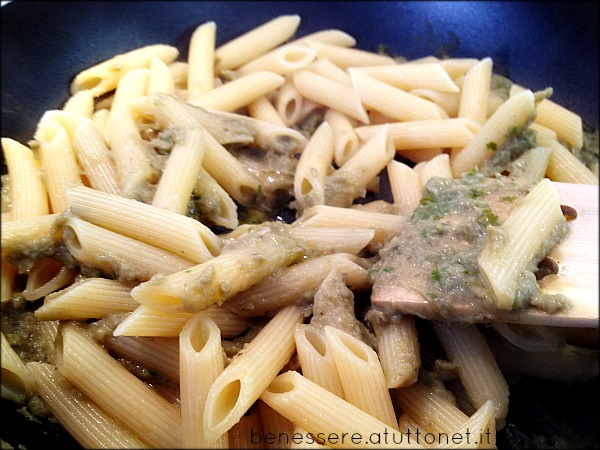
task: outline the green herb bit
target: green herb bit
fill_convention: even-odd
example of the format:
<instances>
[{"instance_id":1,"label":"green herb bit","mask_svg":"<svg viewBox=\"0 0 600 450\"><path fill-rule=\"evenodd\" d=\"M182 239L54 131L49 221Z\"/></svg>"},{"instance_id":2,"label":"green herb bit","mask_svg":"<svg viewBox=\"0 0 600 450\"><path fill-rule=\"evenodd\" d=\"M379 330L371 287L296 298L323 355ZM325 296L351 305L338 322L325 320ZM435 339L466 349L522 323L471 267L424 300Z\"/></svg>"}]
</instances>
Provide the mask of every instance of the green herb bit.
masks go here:
<instances>
[{"instance_id":1,"label":"green herb bit","mask_svg":"<svg viewBox=\"0 0 600 450\"><path fill-rule=\"evenodd\" d=\"M516 196L503 196L502 198L501 196L501 201L505 202L510 203L514 202L517 198Z\"/></svg>"},{"instance_id":2,"label":"green herb bit","mask_svg":"<svg viewBox=\"0 0 600 450\"><path fill-rule=\"evenodd\" d=\"M436 268L432 270L430 275L433 281L439 282L441 278L441 276L440 272L438 268Z\"/></svg>"},{"instance_id":3,"label":"green herb bit","mask_svg":"<svg viewBox=\"0 0 600 450\"><path fill-rule=\"evenodd\" d=\"M491 150L496 151L497 149L497 144L494 142L490 142L486 144L486 147Z\"/></svg>"},{"instance_id":4,"label":"green herb bit","mask_svg":"<svg viewBox=\"0 0 600 450\"><path fill-rule=\"evenodd\" d=\"M480 189L475 188L471 189L469 193L469 197L473 199L487 195L487 192L481 189Z\"/></svg>"},{"instance_id":5,"label":"green herb bit","mask_svg":"<svg viewBox=\"0 0 600 450\"><path fill-rule=\"evenodd\" d=\"M486 208L482 210L480 217L479 222L483 224L487 224L495 226L499 226L499 219L497 215L493 213L491 209L487 208Z\"/></svg>"}]
</instances>

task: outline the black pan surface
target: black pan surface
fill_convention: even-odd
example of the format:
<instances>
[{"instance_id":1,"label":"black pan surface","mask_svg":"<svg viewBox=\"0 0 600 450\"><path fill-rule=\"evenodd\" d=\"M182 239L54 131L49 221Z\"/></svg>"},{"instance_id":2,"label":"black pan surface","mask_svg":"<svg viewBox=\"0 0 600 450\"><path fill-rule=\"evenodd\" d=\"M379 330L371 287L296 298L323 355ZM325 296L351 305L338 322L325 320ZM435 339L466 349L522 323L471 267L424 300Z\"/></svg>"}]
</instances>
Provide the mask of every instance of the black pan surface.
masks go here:
<instances>
[{"instance_id":1,"label":"black pan surface","mask_svg":"<svg viewBox=\"0 0 600 450\"><path fill-rule=\"evenodd\" d=\"M217 23L217 46L281 14L299 14L302 19L297 36L328 28L341 29L355 37L359 48L374 51L381 45L387 46L391 54L414 58L430 55L473 58L493 57L494 71L534 90L554 88L553 100L581 115L585 123L598 128L599 40L599 8L597 2L419 2L248 1L144 2L116 1L86 2L14 1L1 8L1 135L25 142L32 138L38 120L46 110L60 108L68 96L69 81L80 71L111 56L145 45L159 43L174 45L181 50L181 60L186 60L191 33L201 23L211 20ZM511 405L506 427L498 433L498 448L598 448L600 423L597 400L591 392L597 392L598 380L574 386L534 379L524 379L511 388ZM2 400L1 438L16 448L79 447L59 426L27 420L9 401Z\"/></svg>"}]
</instances>

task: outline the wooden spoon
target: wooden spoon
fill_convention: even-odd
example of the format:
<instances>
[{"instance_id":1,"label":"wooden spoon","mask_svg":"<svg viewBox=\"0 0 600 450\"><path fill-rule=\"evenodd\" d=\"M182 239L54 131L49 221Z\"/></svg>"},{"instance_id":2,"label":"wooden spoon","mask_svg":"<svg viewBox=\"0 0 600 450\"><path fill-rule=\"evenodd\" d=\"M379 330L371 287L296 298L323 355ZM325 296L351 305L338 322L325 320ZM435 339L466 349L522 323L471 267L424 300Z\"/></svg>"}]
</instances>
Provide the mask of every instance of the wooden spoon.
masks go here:
<instances>
[{"instance_id":1,"label":"wooden spoon","mask_svg":"<svg viewBox=\"0 0 600 450\"><path fill-rule=\"evenodd\" d=\"M599 324L599 241L598 237L599 223L598 216L599 186L554 182L564 213L569 207L576 211L576 218L570 221L570 229L563 241L553 249L548 258L556 263L554 267L558 273L547 275L539 281L541 291L550 294L563 293L570 301L570 307L555 313L547 313L533 306L517 311L499 311L494 313L494 320L503 322L581 328L597 328ZM449 315L443 317L436 307L420 294L402 287L387 287L379 289L374 289L371 298L373 304L385 310L415 315L431 320L455 317L457 321L478 322L490 321L481 314L485 311L474 305L450 305Z\"/></svg>"}]
</instances>

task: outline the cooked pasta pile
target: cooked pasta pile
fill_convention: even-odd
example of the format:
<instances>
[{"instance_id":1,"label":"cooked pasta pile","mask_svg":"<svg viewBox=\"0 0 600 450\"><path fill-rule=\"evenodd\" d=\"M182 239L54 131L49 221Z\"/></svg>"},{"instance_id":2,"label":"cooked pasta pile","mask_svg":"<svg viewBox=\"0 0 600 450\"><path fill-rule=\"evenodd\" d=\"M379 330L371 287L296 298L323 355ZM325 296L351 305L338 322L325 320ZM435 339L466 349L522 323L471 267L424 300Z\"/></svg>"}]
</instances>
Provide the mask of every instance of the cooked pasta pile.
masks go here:
<instances>
[{"instance_id":1,"label":"cooked pasta pile","mask_svg":"<svg viewBox=\"0 0 600 450\"><path fill-rule=\"evenodd\" d=\"M246 448L258 444L279 447L463 447L493 448L509 409L509 374L516 373L565 381L584 381L598 375L597 351L572 343L557 328L497 323L431 321L369 303L373 286L392 271L381 260L394 249L394 241L432 199L425 195L438 183L498 179L519 180L524 205L519 216L506 199L504 216L486 210L482 229L523 236L526 222L547 223L519 251L489 243L478 260L482 279L496 310L531 307L516 296L518 278L554 228L565 222L551 181L598 185L598 163L584 164L576 155L588 145L580 116L551 101L552 89L534 92L494 73L492 59L422 57L416 60L358 49L356 39L341 30L329 29L294 39L301 18L281 15L218 47L216 23L201 23L191 37L187 62L170 44L151 45L112 57L77 74L70 87L71 96L62 108L45 112L30 142L1 138L8 172L2 179L2 396L24 405L41 398L46 408L84 448ZM472 187L470 198L483 196Z\"/></svg>"}]
</instances>

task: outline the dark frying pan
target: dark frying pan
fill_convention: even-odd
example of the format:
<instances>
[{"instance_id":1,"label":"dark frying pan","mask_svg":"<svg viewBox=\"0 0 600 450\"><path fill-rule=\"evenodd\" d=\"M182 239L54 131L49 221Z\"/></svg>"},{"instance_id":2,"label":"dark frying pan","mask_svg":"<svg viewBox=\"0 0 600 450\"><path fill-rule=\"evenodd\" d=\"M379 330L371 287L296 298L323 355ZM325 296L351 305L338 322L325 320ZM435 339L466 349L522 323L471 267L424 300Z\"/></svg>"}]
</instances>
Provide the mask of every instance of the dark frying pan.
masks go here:
<instances>
[{"instance_id":1,"label":"dark frying pan","mask_svg":"<svg viewBox=\"0 0 600 450\"><path fill-rule=\"evenodd\" d=\"M37 122L45 110L59 108L68 96L68 85L73 76L81 70L109 57L147 44L162 43L178 46L185 61L191 32L201 23L211 20L217 23L217 44L223 43L280 14L300 14L302 21L297 36L327 28L342 29L356 38L360 49L375 51L383 43L392 54L413 58L429 55L482 58L491 55L496 72L534 90L554 87L554 101L580 114L587 124L598 128L598 87L599 81L598 2L340 2L318 1L297 2L213 1L185 2L139 2L117 1L84 2L15 1L1 8L1 92L2 96L1 135L24 143L32 138ZM531 379L524 379L511 387L510 409L507 426L498 433L498 448L598 448L599 412L592 394L598 388L598 379L579 386ZM13 446L32 449L59 445L63 448L78 448L77 444L59 427L45 421L38 423L24 418L12 403L2 400L1 438Z\"/></svg>"}]
</instances>

